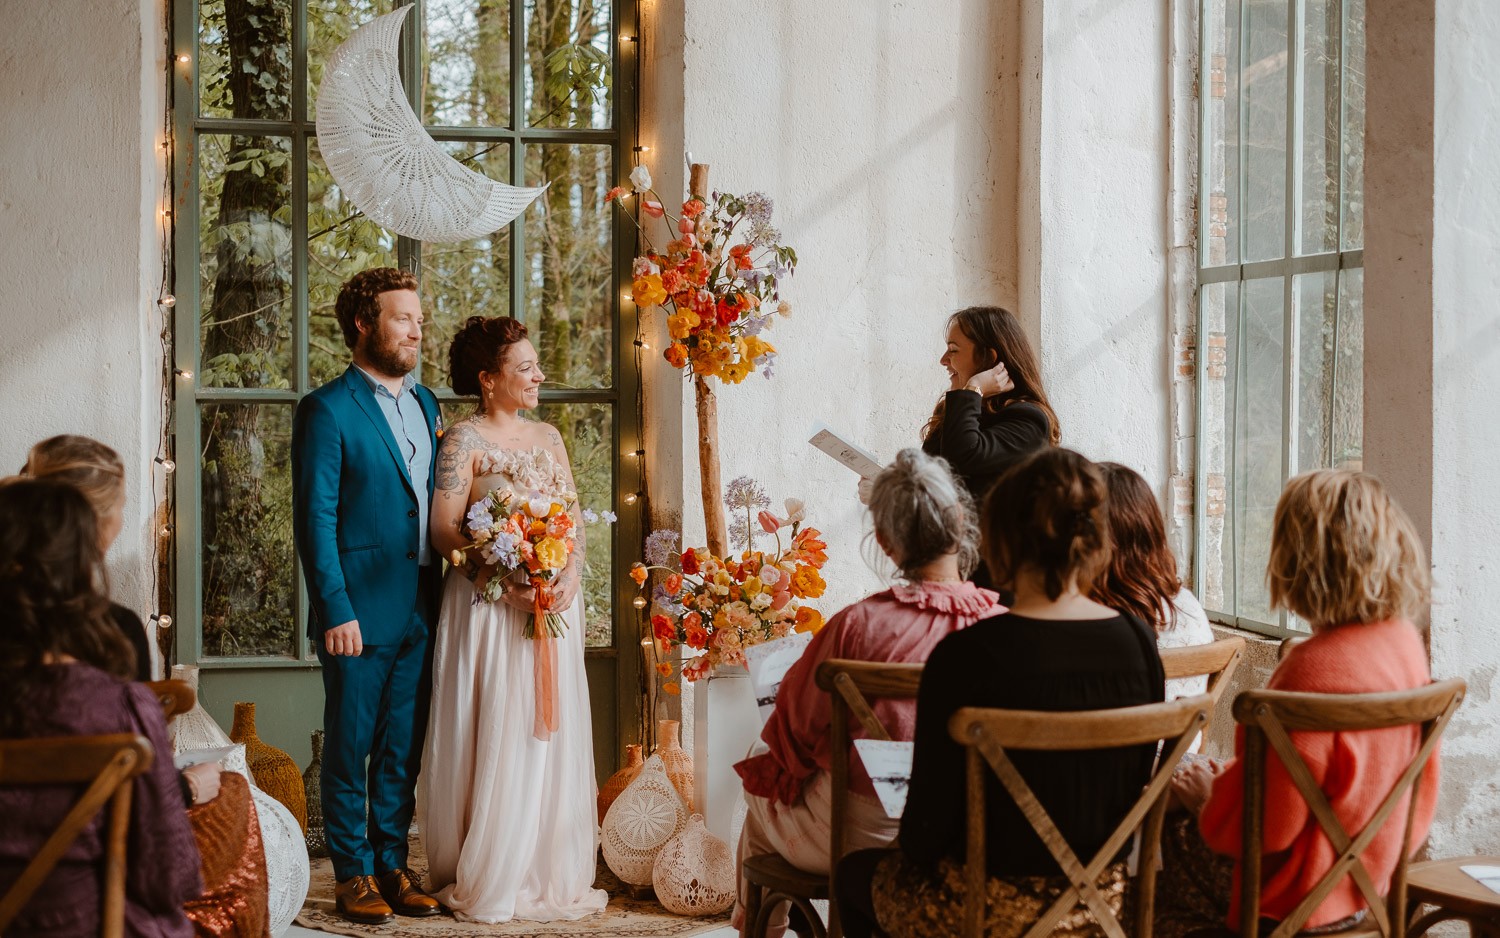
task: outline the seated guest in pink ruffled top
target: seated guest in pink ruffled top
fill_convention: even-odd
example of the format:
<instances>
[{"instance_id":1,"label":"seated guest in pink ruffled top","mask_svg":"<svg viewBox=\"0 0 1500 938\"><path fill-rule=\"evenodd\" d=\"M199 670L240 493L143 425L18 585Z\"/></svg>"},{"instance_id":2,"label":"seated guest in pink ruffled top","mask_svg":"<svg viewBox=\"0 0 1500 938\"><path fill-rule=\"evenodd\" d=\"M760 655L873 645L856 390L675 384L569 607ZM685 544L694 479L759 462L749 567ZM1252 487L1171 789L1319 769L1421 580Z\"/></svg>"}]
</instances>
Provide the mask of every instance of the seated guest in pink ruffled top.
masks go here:
<instances>
[{"instance_id":1,"label":"seated guest in pink ruffled top","mask_svg":"<svg viewBox=\"0 0 1500 938\"><path fill-rule=\"evenodd\" d=\"M739 865L750 856L776 852L798 868L815 873L828 873L832 806L830 732L832 713L830 698L815 683L816 668L826 659L837 658L883 663L921 663L943 638L983 618L1003 612L996 594L964 580L978 564L978 516L967 490L958 483L946 462L914 448L904 450L874 480L869 501L876 543L896 568L901 583L855 603L833 616L782 680L774 710L761 736L770 750L735 765L743 781L748 809L738 847ZM845 845L851 850L886 845L896 836L900 822L887 817L857 756L851 750L849 803ZM894 740L912 740L916 716L915 699L874 701L873 709ZM737 903L733 925L740 926L744 909ZM850 726L853 738L865 735L856 722ZM785 928L784 923L772 929L773 936Z\"/></svg>"}]
</instances>

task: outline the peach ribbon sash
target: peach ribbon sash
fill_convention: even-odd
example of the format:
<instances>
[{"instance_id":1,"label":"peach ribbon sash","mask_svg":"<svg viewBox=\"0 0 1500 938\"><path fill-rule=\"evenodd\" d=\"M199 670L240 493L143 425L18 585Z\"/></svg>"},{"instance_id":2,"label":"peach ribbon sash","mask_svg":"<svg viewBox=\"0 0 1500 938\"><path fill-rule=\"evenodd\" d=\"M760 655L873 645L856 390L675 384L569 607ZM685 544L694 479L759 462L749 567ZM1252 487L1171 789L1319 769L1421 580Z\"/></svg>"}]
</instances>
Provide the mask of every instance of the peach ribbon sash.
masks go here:
<instances>
[{"instance_id":1,"label":"peach ribbon sash","mask_svg":"<svg viewBox=\"0 0 1500 938\"><path fill-rule=\"evenodd\" d=\"M550 596L541 580L534 580L534 627L535 652L534 659L535 709L533 734L536 739L546 741L558 727L557 708L557 671L554 642L546 617Z\"/></svg>"}]
</instances>

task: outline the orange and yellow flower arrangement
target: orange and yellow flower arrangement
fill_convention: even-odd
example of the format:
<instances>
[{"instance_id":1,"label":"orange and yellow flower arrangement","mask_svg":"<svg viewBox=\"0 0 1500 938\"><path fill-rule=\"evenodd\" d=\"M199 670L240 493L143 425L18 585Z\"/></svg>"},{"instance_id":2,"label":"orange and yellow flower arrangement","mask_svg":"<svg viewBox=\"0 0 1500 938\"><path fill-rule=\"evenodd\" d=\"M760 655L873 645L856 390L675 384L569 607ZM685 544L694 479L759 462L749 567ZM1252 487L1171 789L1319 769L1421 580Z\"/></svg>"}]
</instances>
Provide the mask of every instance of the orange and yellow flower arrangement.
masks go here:
<instances>
[{"instance_id":1,"label":"orange and yellow flower arrangement","mask_svg":"<svg viewBox=\"0 0 1500 938\"><path fill-rule=\"evenodd\" d=\"M739 197L717 192L705 199L688 198L676 217L665 211L645 166L637 166L631 175L631 187L614 187L607 197L625 208L631 197L638 197L638 211L630 217L640 226L640 216L668 219L677 236L657 251L644 227L640 229L648 249L635 259L632 272L634 301L643 311L659 305L668 311L667 324L672 341L662 353L671 366L736 385L756 371L770 378L777 350L760 336L777 315L790 316L791 304L780 295L780 283L794 273L798 257L792 248L779 244L780 232L771 225L772 201L760 192Z\"/></svg>"},{"instance_id":2,"label":"orange and yellow flower arrangement","mask_svg":"<svg viewBox=\"0 0 1500 938\"><path fill-rule=\"evenodd\" d=\"M743 514L743 525L736 523L736 538L743 549L738 557L718 558L702 547L676 552L677 532L656 532L647 539L646 563L636 563L629 575L644 589L653 570L663 574L651 597L659 611L651 617L652 636L663 659L679 644L698 654L683 662L680 672L687 681L697 681L719 665L745 665L745 647L784 637L795 631L816 631L824 625L821 613L804 601L820 597L827 586L820 571L827 562L826 545L817 529L803 526L805 510L800 502L788 499L784 517L764 509L769 503L754 481L744 477L731 481L724 500ZM757 538L774 538L774 550L756 550ZM665 659L655 666L663 677L671 676L672 666ZM673 694L680 688L668 682L662 689Z\"/></svg>"}]
</instances>

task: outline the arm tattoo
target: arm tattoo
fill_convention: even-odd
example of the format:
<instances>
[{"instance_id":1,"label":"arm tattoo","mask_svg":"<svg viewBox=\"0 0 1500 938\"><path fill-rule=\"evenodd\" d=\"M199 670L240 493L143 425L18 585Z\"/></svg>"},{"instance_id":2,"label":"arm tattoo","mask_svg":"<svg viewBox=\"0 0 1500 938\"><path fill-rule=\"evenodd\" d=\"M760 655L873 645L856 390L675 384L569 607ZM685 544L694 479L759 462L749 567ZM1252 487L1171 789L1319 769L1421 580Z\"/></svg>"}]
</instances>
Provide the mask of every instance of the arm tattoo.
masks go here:
<instances>
[{"instance_id":1,"label":"arm tattoo","mask_svg":"<svg viewBox=\"0 0 1500 938\"><path fill-rule=\"evenodd\" d=\"M452 427L444 436L438 459L435 476L435 487L446 498L456 494L461 496L468 484L460 475L461 471L467 464L473 450L483 445L482 439L472 425L466 422L460 422Z\"/></svg>"},{"instance_id":2,"label":"arm tattoo","mask_svg":"<svg viewBox=\"0 0 1500 938\"><path fill-rule=\"evenodd\" d=\"M548 431L550 442L556 446L561 446L563 442L561 437L557 430L549 427Z\"/></svg>"}]
</instances>

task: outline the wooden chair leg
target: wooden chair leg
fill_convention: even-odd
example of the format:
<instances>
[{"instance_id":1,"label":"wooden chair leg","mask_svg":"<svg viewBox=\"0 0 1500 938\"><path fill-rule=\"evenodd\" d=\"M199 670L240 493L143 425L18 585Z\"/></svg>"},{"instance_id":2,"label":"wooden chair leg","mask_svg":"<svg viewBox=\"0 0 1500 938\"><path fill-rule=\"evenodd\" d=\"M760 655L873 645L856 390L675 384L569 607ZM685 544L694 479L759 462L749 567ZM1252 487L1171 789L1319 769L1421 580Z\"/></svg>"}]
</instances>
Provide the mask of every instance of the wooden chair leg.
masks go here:
<instances>
[{"instance_id":1,"label":"wooden chair leg","mask_svg":"<svg viewBox=\"0 0 1500 938\"><path fill-rule=\"evenodd\" d=\"M812 930L814 938L828 938L828 930L812 900L799 897L791 900L791 905L796 907L800 911Z\"/></svg>"},{"instance_id":2,"label":"wooden chair leg","mask_svg":"<svg viewBox=\"0 0 1500 938\"><path fill-rule=\"evenodd\" d=\"M757 915L753 923L749 938L765 938L769 929L772 917L787 900L785 896L767 889L763 891ZM747 922L750 921L747 915Z\"/></svg>"},{"instance_id":3,"label":"wooden chair leg","mask_svg":"<svg viewBox=\"0 0 1500 938\"><path fill-rule=\"evenodd\" d=\"M747 885L741 929L741 938L754 938L760 934L757 930L757 924L763 900L763 888L755 884L751 883Z\"/></svg>"},{"instance_id":4,"label":"wooden chair leg","mask_svg":"<svg viewBox=\"0 0 1500 938\"><path fill-rule=\"evenodd\" d=\"M1453 920L1466 920L1464 916L1437 907L1432 911L1424 915L1417 916L1414 909L1411 922L1407 928L1406 934L1407 938L1420 938L1434 926L1443 922ZM1470 931L1472 938L1480 938L1484 933L1477 928L1473 922L1467 922L1470 927Z\"/></svg>"}]
</instances>

